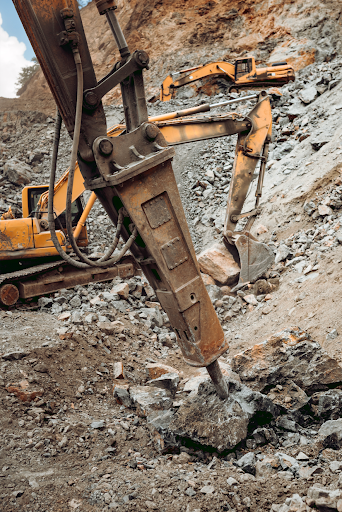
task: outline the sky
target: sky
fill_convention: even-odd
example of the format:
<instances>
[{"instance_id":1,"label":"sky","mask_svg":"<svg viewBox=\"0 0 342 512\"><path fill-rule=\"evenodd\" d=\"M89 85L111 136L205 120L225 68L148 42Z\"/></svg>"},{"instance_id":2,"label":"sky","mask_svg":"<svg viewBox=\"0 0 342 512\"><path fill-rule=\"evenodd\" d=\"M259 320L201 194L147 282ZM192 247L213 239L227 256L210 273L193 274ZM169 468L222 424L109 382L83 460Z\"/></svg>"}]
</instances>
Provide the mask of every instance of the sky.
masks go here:
<instances>
[{"instance_id":1,"label":"sky","mask_svg":"<svg viewBox=\"0 0 342 512\"><path fill-rule=\"evenodd\" d=\"M16 96L16 88L15 84L22 68L32 64L31 59L34 55L34 53L11 0L0 0L0 96L12 98Z\"/></svg>"},{"instance_id":2,"label":"sky","mask_svg":"<svg viewBox=\"0 0 342 512\"><path fill-rule=\"evenodd\" d=\"M18 15L11 0L0 0L0 96L11 98L16 97L16 88L15 84L22 68L32 64L31 60L34 55L32 48L21 23ZM90 0L83 0L82 4L86 4Z\"/></svg>"}]
</instances>

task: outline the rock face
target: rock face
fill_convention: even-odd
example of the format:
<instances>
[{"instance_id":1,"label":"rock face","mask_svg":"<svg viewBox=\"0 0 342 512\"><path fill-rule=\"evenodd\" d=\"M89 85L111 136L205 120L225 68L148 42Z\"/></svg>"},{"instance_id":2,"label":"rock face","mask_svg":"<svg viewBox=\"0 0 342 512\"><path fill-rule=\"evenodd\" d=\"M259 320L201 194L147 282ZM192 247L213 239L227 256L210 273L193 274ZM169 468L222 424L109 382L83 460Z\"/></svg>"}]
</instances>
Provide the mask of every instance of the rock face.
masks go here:
<instances>
[{"instance_id":1,"label":"rock face","mask_svg":"<svg viewBox=\"0 0 342 512\"><path fill-rule=\"evenodd\" d=\"M256 345L235 356L232 361L232 370L240 376L241 381L247 384L254 390L263 391L267 385L276 385L291 380L304 391L309 394L322 390L327 390L327 385L336 385L342 382L342 369L337 362L328 355L321 347L318 342L313 341L307 333L299 328L295 327L291 329L287 329L272 336L264 342Z\"/></svg>"},{"instance_id":2,"label":"rock face","mask_svg":"<svg viewBox=\"0 0 342 512\"><path fill-rule=\"evenodd\" d=\"M202 252L198 255L198 262L202 272L211 276L214 280L223 285L233 284L237 279L240 271L240 267L235 261L232 255L224 245L216 244L214 246Z\"/></svg>"},{"instance_id":3,"label":"rock face","mask_svg":"<svg viewBox=\"0 0 342 512\"><path fill-rule=\"evenodd\" d=\"M201 445L214 447L220 452L231 449L246 437L248 429L261 421L266 422L270 421L280 413L280 409L276 406L264 395L236 382L230 382L230 391L229 398L223 401L219 398L211 381L207 381L199 385L198 395L188 398L185 402L173 416L167 414L167 422L164 415L160 416L158 423L155 415L148 419L161 434L168 439L186 439Z\"/></svg>"}]
</instances>

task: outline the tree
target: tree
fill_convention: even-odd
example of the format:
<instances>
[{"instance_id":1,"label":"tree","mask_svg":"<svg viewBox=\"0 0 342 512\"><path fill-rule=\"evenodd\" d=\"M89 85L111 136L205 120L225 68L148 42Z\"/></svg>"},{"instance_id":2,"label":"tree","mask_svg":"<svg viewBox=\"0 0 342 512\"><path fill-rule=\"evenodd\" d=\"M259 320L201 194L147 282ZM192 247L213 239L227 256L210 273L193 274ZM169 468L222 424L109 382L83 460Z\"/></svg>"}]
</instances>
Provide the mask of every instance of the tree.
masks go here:
<instances>
[{"instance_id":1,"label":"tree","mask_svg":"<svg viewBox=\"0 0 342 512\"><path fill-rule=\"evenodd\" d=\"M31 65L23 67L20 73L17 81L15 85L16 85L17 89L16 92L17 96L20 96L26 89L29 82L31 78L37 71L40 67L38 61L36 57L34 57L30 60L34 63Z\"/></svg>"}]
</instances>

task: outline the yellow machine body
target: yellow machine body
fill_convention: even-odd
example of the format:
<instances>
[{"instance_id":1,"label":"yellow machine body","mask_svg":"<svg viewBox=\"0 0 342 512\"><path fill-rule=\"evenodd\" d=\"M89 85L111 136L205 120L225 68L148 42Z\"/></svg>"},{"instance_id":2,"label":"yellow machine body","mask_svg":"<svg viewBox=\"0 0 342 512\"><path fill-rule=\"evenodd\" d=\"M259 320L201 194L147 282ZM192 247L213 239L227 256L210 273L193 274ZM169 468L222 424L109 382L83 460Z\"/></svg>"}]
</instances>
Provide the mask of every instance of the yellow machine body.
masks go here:
<instances>
[{"instance_id":1,"label":"yellow machine body","mask_svg":"<svg viewBox=\"0 0 342 512\"><path fill-rule=\"evenodd\" d=\"M293 67L285 63L274 64L270 66L257 68L254 57L239 59L234 64L224 61L208 63L202 66L187 69L168 75L163 82L160 91L160 101L167 101L176 97L177 89L181 87L192 83L198 80L212 76L224 76L231 84L230 89L258 86L262 87L269 86L281 85L295 80L295 73Z\"/></svg>"}]
</instances>

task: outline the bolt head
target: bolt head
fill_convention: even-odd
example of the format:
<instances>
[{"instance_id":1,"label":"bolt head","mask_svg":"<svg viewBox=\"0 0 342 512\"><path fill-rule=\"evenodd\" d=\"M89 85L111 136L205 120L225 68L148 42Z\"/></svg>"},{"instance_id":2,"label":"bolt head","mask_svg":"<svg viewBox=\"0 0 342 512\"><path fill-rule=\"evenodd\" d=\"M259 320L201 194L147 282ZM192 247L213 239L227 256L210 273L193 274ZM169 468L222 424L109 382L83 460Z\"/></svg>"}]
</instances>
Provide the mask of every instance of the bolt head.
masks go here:
<instances>
[{"instance_id":1,"label":"bolt head","mask_svg":"<svg viewBox=\"0 0 342 512\"><path fill-rule=\"evenodd\" d=\"M147 123L145 126L145 134L146 138L150 141L154 141L158 135L159 131L159 130L156 125L155 125L151 123Z\"/></svg>"},{"instance_id":2,"label":"bolt head","mask_svg":"<svg viewBox=\"0 0 342 512\"><path fill-rule=\"evenodd\" d=\"M90 106L91 107L95 107L96 105L97 107L98 99L97 95L93 92L90 91L86 93L84 97L86 104Z\"/></svg>"},{"instance_id":3,"label":"bolt head","mask_svg":"<svg viewBox=\"0 0 342 512\"><path fill-rule=\"evenodd\" d=\"M99 149L100 153L104 156L110 156L113 150L113 145L108 139L104 139L100 141L99 145Z\"/></svg>"}]
</instances>

